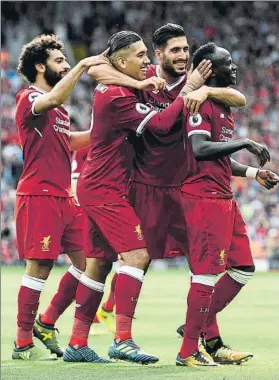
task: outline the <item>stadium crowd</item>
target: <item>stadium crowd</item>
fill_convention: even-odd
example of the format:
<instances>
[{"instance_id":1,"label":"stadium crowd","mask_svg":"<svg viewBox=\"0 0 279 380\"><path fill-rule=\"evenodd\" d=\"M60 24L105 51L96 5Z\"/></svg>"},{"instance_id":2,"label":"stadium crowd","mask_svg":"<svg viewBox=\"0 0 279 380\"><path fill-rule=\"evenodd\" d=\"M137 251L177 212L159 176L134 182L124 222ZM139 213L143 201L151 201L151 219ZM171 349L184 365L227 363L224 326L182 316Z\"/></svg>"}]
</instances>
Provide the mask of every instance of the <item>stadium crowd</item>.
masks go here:
<instances>
[{"instance_id":1,"label":"stadium crowd","mask_svg":"<svg viewBox=\"0 0 279 380\"><path fill-rule=\"evenodd\" d=\"M20 147L14 118L15 106L15 95L24 83L16 71L17 61L22 46L36 35L44 32L57 33L65 43L68 57L71 64L88 55L99 53L106 49L106 43L110 35L118 30L131 29L139 33L148 44L151 61L155 62L150 42L152 33L155 29L167 22L173 22L183 25L187 33L190 46L194 50L201 44L211 40L226 47L232 52L233 60L238 66L238 81L237 88L247 96L247 107L233 112L236 123L236 137L247 137L266 144L270 151L272 162L266 166L275 172L279 172L279 137L277 121L279 117L279 35L276 16L279 12L279 2L128 2L115 1L113 2L54 2L46 2L42 13L40 3L30 2L4 3L2 9L2 49L1 56L2 68L1 73L2 95L2 123L1 184L2 188L1 205L1 247L3 264L12 264L18 261L15 243L15 226L13 214L15 198L15 191L22 166L22 152ZM279 259L279 191L278 187L268 192L255 181L237 177L233 182L236 198L247 223L254 256L258 258ZM76 87L67 105L72 122L72 128L77 130L88 129L90 124L92 92L94 85L89 77L84 75ZM233 156L239 161L253 166L257 166L253 156L241 151Z\"/></svg>"}]
</instances>

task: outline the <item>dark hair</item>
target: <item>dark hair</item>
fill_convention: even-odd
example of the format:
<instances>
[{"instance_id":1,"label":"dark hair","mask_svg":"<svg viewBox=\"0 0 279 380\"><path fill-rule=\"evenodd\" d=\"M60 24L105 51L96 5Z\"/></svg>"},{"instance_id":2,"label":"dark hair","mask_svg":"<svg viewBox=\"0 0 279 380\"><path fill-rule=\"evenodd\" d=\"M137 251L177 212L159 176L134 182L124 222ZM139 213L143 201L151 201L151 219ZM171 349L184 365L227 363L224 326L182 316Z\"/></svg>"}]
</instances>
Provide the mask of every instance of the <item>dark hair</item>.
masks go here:
<instances>
[{"instance_id":1,"label":"dark hair","mask_svg":"<svg viewBox=\"0 0 279 380\"><path fill-rule=\"evenodd\" d=\"M40 63L45 64L49 55L49 50L57 49L63 52L64 46L62 42L57 39L59 38L55 35L49 35L43 34L36 37L29 43L23 46L19 59L17 71L25 77L30 83L34 83L36 79L37 73L35 66L35 64Z\"/></svg>"},{"instance_id":2,"label":"dark hair","mask_svg":"<svg viewBox=\"0 0 279 380\"><path fill-rule=\"evenodd\" d=\"M197 49L193 55L193 68L195 69L199 64L202 60L207 59L212 61L213 64L212 56L213 56L215 52L217 47L216 43L212 42L210 42L201 46Z\"/></svg>"},{"instance_id":3,"label":"dark hair","mask_svg":"<svg viewBox=\"0 0 279 380\"><path fill-rule=\"evenodd\" d=\"M109 39L107 43L107 45L109 49L108 55L109 57L114 53L122 49L127 49L132 44L138 41L141 41L142 39L138 34L132 31L121 31L112 35Z\"/></svg>"},{"instance_id":4,"label":"dark hair","mask_svg":"<svg viewBox=\"0 0 279 380\"><path fill-rule=\"evenodd\" d=\"M153 49L155 50L159 48L165 47L169 39L177 37L186 36L184 29L181 25L170 23L166 23L168 24L164 25L156 30L153 35L152 39Z\"/></svg>"}]
</instances>

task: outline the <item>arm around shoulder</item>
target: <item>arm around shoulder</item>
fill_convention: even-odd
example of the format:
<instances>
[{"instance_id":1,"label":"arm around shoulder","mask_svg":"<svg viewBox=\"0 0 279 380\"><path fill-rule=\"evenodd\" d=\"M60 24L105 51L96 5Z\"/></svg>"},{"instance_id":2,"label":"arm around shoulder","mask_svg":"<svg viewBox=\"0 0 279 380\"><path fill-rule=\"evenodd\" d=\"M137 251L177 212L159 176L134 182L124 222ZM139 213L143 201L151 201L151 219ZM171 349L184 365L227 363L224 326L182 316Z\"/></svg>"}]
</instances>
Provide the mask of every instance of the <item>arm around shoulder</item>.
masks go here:
<instances>
[{"instance_id":1,"label":"arm around shoulder","mask_svg":"<svg viewBox=\"0 0 279 380\"><path fill-rule=\"evenodd\" d=\"M208 87L208 98L212 98L225 104L230 107L235 107L237 108L242 107L246 105L246 98L244 94L243 94L239 91L233 88L229 87L222 88L218 87Z\"/></svg>"}]
</instances>

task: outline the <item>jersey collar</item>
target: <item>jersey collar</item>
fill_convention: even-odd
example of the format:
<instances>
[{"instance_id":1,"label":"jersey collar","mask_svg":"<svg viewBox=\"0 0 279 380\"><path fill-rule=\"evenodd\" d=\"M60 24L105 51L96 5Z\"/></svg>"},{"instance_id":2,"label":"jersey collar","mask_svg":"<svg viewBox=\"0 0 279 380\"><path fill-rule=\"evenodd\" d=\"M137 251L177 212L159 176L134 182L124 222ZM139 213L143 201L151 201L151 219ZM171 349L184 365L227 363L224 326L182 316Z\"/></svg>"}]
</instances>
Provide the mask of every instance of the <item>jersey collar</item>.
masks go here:
<instances>
[{"instance_id":1,"label":"jersey collar","mask_svg":"<svg viewBox=\"0 0 279 380\"><path fill-rule=\"evenodd\" d=\"M177 81L171 84L166 83L166 88L169 92L170 91L179 85L183 82L186 76L186 74L182 76L177 80ZM161 73L161 71L159 65L156 65L156 73L157 77L162 78Z\"/></svg>"},{"instance_id":2,"label":"jersey collar","mask_svg":"<svg viewBox=\"0 0 279 380\"><path fill-rule=\"evenodd\" d=\"M37 91L41 92L42 93L46 93L46 91L34 85L30 85L29 88L32 88L36 90Z\"/></svg>"}]
</instances>

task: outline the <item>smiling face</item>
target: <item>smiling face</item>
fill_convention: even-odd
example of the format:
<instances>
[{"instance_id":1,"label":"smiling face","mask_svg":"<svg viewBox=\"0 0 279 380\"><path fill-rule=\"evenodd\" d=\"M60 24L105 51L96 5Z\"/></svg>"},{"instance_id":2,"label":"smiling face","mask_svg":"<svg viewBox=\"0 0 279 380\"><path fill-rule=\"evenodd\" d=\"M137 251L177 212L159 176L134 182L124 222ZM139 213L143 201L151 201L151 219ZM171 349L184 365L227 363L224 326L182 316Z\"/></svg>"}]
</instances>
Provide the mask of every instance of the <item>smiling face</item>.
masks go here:
<instances>
[{"instance_id":1,"label":"smiling face","mask_svg":"<svg viewBox=\"0 0 279 380\"><path fill-rule=\"evenodd\" d=\"M186 72L186 68L189 61L189 46L187 40L185 36L170 38L162 49L156 49L155 53L159 63L160 67L169 75L175 78L184 75Z\"/></svg>"},{"instance_id":2,"label":"smiling face","mask_svg":"<svg viewBox=\"0 0 279 380\"><path fill-rule=\"evenodd\" d=\"M53 87L67 74L71 67L70 66L64 54L59 50L55 49L56 50L49 50L49 55L44 66L44 70L43 74L45 80L49 86Z\"/></svg>"},{"instance_id":3,"label":"smiling face","mask_svg":"<svg viewBox=\"0 0 279 380\"><path fill-rule=\"evenodd\" d=\"M123 49L116 53L117 55L113 60L118 69L127 75L134 78L138 80L143 80L146 78L147 66L151 63L147 55L147 48L142 40L136 42L131 44L128 49Z\"/></svg>"},{"instance_id":4,"label":"smiling face","mask_svg":"<svg viewBox=\"0 0 279 380\"><path fill-rule=\"evenodd\" d=\"M214 74L217 86L224 87L236 84L237 66L232 62L232 58L230 53L225 49L217 46L212 60L213 74Z\"/></svg>"}]
</instances>

